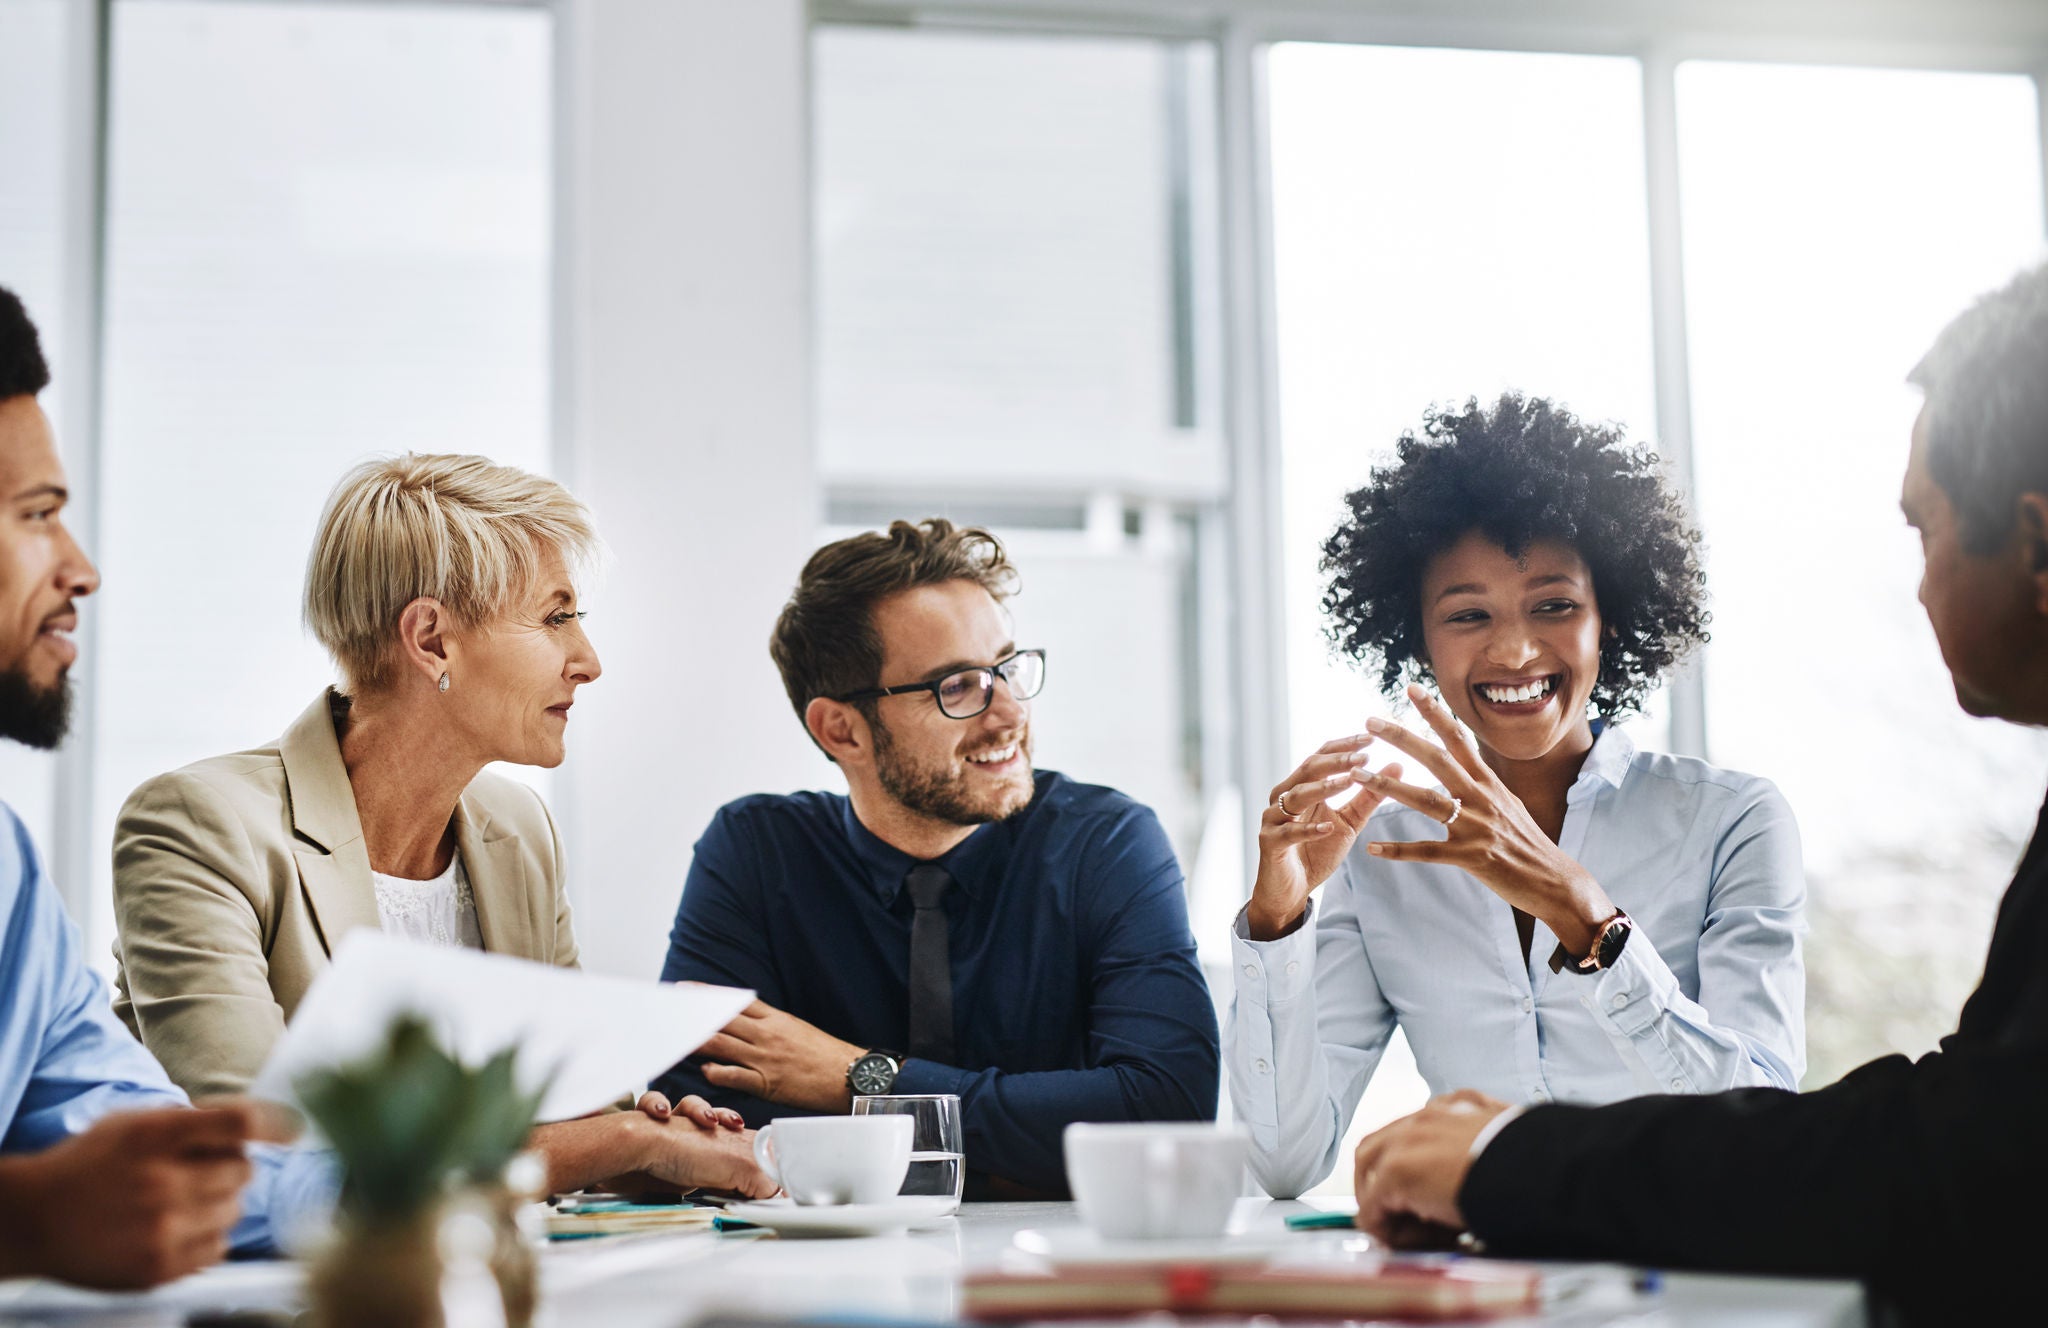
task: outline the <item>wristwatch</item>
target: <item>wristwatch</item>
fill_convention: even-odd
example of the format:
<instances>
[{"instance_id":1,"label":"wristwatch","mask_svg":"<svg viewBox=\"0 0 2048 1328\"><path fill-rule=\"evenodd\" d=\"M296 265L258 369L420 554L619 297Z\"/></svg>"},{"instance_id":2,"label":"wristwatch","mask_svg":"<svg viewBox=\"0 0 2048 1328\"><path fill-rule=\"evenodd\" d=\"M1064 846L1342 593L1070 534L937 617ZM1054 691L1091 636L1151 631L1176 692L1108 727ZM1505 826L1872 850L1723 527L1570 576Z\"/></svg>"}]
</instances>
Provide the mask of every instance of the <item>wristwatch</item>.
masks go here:
<instances>
[{"instance_id":1,"label":"wristwatch","mask_svg":"<svg viewBox=\"0 0 2048 1328\"><path fill-rule=\"evenodd\" d=\"M890 1092L900 1072L903 1053L874 1049L864 1053L849 1065L846 1076L847 1085L852 1095L882 1095Z\"/></svg>"},{"instance_id":2,"label":"wristwatch","mask_svg":"<svg viewBox=\"0 0 2048 1328\"><path fill-rule=\"evenodd\" d=\"M1560 942L1549 959L1549 967L1553 973L1569 968L1572 973L1589 974L1609 969L1618 961L1633 930L1633 920L1624 912L1617 910L1613 917L1603 924L1596 934L1589 952L1583 959L1573 955Z\"/></svg>"}]
</instances>

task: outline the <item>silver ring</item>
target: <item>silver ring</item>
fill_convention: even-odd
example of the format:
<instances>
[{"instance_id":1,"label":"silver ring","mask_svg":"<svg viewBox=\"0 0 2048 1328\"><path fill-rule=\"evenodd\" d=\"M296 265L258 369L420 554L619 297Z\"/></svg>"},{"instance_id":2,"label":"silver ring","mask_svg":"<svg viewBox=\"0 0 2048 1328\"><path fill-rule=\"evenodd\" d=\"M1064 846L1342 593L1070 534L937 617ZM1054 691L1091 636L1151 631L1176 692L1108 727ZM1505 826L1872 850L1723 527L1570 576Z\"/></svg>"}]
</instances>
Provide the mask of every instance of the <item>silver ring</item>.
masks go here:
<instances>
[{"instance_id":1,"label":"silver ring","mask_svg":"<svg viewBox=\"0 0 2048 1328\"><path fill-rule=\"evenodd\" d=\"M1452 807L1451 814L1443 823L1447 828L1454 824L1462 813L1462 800L1455 796L1451 796Z\"/></svg>"},{"instance_id":2,"label":"silver ring","mask_svg":"<svg viewBox=\"0 0 2048 1328\"><path fill-rule=\"evenodd\" d=\"M1295 819L1296 814L1292 813L1285 805L1285 798L1287 790L1282 790L1276 797L1274 805L1290 820Z\"/></svg>"}]
</instances>

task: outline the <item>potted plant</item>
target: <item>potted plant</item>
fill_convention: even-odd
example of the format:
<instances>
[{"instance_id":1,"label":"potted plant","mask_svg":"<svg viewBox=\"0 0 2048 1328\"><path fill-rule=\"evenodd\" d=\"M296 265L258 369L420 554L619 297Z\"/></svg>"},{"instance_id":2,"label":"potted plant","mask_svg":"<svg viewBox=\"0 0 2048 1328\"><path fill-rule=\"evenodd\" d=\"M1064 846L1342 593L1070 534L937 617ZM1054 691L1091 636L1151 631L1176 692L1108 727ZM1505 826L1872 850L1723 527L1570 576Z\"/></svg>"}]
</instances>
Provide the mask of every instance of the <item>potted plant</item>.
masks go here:
<instances>
[{"instance_id":1,"label":"potted plant","mask_svg":"<svg viewBox=\"0 0 2048 1328\"><path fill-rule=\"evenodd\" d=\"M532 1127L542 1091L520 1092L513 1073L517 1049L506 1049L472 1070L442 1048L424 1019L408 1015L395 1020L381 1048L361 1061L304 1077L296 1086L301 1104L339 1157L344 1177L333 1238L316 1261L309 1280L314 1319L323 1326L377 1324L400 1328L442 1328L442 1226L452 1196L467 1195L484 1206L502 1233L488 1259L502 1289L508 1328L526 1328L535 1306L535 1271L531 1254L516 1237L502 1238L516 1205L503 1180Z\"/></svg>"}]
</instances>

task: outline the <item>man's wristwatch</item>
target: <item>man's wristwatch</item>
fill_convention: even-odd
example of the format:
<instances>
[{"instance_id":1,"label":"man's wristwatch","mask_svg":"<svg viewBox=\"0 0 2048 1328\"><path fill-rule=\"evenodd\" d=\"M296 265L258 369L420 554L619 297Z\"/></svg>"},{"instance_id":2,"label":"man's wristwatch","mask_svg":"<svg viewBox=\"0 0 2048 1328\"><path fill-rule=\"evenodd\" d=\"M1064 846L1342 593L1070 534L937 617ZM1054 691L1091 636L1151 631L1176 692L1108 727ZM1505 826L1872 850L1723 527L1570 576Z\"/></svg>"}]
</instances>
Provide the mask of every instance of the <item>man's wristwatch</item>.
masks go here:
<instances>
[{"instance_id":1,"label":"man's wristwatch","mask_svg":"<svg viewBox=\"0 0 2048 1328\"><path fill-rule=\"evenodd\" d=\"M885 1095L891 1091L900 1072L903 1055L897 1052L875 1049L864 1053L849 1065L846 1075L847 1086L852 1095Z\"/></svg>"},{"instance_id":2,"label":"man's wristwatch","mask_svg":"<svg viewBox=\"0 0 2048 1328\"><path fill-rule=\"evenodd\" d=\"M1617 910L1613 917L1603 924L1595 936L1589 953L1582 958L1570 954L1560 942L1548 961L1552 973L1567 969L1573 973L1588 974L1609 969L1618 961L1633 930L1633 920L1624 912Z\"/></svg>"}]
</instances>

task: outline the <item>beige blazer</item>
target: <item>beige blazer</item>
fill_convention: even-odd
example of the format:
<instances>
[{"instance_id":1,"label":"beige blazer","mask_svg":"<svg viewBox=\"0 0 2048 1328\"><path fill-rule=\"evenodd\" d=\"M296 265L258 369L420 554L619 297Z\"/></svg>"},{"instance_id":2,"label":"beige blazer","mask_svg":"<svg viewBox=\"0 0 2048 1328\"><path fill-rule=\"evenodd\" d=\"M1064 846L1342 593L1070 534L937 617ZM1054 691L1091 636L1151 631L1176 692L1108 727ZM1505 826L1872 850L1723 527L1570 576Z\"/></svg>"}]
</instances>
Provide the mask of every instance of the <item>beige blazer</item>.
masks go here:
<instances>
[{"instance_id":1,"label":"beige blazer","mask_svg":"<svg viewBox=\"0 0 2048 1328\"><path fill-rule=\"evenodd\" d=\"M150 780L131 794L120 814L113 842L118 1014L187 1092L195 1096L245 1091L340 938L353 928L379 928L370 863L332 717L330 692L324 692L272 746L205 760ZM560 842L543 801L523 784L483 772L465 789L455 814L458 848L473 891L484 950L567 967L577 966Z\"/></svg>"}]
</instances>

